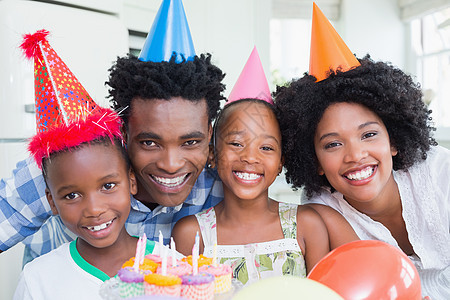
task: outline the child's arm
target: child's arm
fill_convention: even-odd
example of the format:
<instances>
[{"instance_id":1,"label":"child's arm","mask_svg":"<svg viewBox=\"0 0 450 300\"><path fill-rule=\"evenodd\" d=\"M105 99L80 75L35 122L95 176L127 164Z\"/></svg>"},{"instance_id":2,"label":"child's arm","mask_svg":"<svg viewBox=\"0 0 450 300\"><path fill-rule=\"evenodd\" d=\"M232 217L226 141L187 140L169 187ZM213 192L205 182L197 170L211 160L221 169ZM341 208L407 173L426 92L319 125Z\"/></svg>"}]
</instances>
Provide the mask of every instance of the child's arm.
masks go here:
<instances>
[{"instance_id":1,"label":"child's arm","mask_svg":"<svg viewBox=\"0 0 450 300\"><path fill-rule=\"evenodd\" d=\"M339 212L332 208L328 206L319 204L307 204L306 206L313 208L319 214L326 225L329 237L330 245L330 249L332 250L344 244L352 241L359 240L359 238L351 226L348 222Z\"/></svg>"},{"instance_id":2,"label":"child's arm","mask_svg":"<svg viewBox=\"0 0 450 300\"><path fill-rule=\"evenodd\" d=\"M309 273L316 263L326 255L330 251L328 233L325 223L317 212L313 209L302 205L298 207L297 216L297 239L303 250L303 254L305 259L307 273Z\"/></svg>"},{"instance_id":3,"label":"child's arm","mask_svg":"<svg viewBox=\"0 0 450 300\"><path fill-rule=\"evenodd\" d=\"M195 216L191 215L183 218L176 223L172 231L172 236L174 240L176 247L177 251L181 253L186 256L191 255L193 247L195 240L196 233L198 232L200 237L199 242L200 246L199 251L200 255L202 252L203 254L204 246L199 225Z\"/></svg>"}]
</instances>

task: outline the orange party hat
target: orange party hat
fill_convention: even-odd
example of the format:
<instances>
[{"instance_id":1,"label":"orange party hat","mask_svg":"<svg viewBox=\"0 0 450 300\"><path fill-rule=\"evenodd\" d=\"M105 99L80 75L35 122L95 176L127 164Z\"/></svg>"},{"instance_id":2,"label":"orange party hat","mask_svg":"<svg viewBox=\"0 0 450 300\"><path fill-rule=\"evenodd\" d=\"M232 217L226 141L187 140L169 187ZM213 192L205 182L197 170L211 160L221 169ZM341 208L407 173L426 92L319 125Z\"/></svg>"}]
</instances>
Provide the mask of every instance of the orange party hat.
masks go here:
<instances>
[{"instance_id":1,"label":"orange party hat","mask_svg":"<svg viewBox=\"0 0 450 300\"><path fill-rule=\"evenodd\" d=\"M327 78L331 70L335 71L337 70L346 71L361 64L359 62L322 12L314 2L313 4L312 27L311 37L310 60L309 74L315 76L318 82Z\"/></svg>"}]
</instances>

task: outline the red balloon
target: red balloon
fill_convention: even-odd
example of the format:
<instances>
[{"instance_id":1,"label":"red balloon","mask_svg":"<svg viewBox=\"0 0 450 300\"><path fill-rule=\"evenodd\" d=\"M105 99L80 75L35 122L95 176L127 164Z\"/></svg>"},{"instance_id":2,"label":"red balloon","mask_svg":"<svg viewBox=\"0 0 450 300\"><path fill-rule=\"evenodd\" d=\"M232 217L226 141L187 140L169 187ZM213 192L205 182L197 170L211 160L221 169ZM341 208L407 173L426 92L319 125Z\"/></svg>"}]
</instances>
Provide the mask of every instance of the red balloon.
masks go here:
<instances>
[{"instance_id":1,"label":"red balloon","mask_svg":"<svg viewBox=\"0 0 450 300\"><path fill-rule=\"evenodd\" d=\"M337 248L332 251L316 264L308 276L309 279L315 280L329 287L346 299L396 299L421 300L421 288L419 276L417 270L409 258L399 249L384 242L372 240L362 240L348 243Z\"/></svg>"}]
</instances>

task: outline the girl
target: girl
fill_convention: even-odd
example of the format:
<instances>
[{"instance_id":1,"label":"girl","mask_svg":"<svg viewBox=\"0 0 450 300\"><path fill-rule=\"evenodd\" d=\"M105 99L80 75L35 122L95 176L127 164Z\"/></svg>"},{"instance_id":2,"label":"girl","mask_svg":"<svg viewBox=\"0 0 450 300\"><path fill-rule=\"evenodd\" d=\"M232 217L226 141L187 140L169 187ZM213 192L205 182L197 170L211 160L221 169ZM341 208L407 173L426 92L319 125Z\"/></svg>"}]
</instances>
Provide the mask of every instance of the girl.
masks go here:
<instances>
[{"instance_id":1,"label":"girl","mask_svg":"<svg viewBox=\"0 0 450 300\"><path fill-rule=\"evenodd\" d=\"M361 65L347 71L332 72L325 80L316 82L316 77L307 75L285 87L279 88L276 97L282 135L284 142L284 156L291 158L284 163L287 170L286 177L294 187L304 187L309 203L322 203L335 208L348 220L360 238L380 240L399 247L415 264L421 277L423 294L435 299L450 299L450 234L450 151L439 146L431 136L432 130L430 112L423 102L420 87L404 72L384 62L374 62L368 56L360 60Z\"/></svg>"},{"instance_id":2,"label":"girl","mask_svg":"<svg viewBox=\"0 0 450 300\"><path fill-rule=\"evenodd\" d=\"M217 256L221 262L230 265L233 270L233 276L246 285L261 278L279 275L292 275L304 277L321 258L331 250L327 228L321 217L312 208L279 202L268 197L268 189L282 169L282 142L278 122L275 116L269 93L256 93L257 97L246 98L245 95L236 95L235 91L253 56L253 53L230 96L229 100L216 122L214 131L215 151L215 159L219 176L223 182L224 200L212 208L181 220L174 226L173 235L177 245L177 250L186 255L191 253L196 232L201 232L200 251L211 258L217 243ZM341 243L357 239L355 233L340 215L330 209L329 214L330 220L336 220L335 226L341 231ZM255 72L250 82L255 86Z\"/></svg>"}]
</instances>

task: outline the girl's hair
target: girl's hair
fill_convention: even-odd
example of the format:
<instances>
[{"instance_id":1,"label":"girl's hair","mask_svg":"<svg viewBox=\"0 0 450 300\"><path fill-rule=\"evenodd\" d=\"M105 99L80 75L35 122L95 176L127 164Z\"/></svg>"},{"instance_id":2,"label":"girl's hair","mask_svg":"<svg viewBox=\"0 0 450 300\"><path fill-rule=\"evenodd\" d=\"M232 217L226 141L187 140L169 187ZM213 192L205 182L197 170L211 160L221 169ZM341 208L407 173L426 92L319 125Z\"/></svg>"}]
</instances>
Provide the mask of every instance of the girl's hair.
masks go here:
<instances>
[{"instance_id":1,"label":"girl's hair","mask_svg":"<svg viewBox=\"0 0 450 300\"><path fill-rule=\"evenodd\" d=\"M131 167L129 158L123 142L120 138L116 138L112 139L108 136L104 136L91 141L82 143L75 147L67 148L61 151L51 153L50 155L42 160L42 171L44 179L47 185L47 168L50 161L62 153L76 151L84 147L92 145L103 145L106 147L114 147L118 150L122 157L128 169Z\"/></svg>"},{"instance_id":2,"label":"girl's hair","mask_svg":"<svg viewBox=\"0 0 450 300\"><path fill-rule=\"evenodd\" d=\"M211 54L206 55L202 54L199 56L195 56L192 61L185 61L177 63L175 54L168 62L164 61L160 62L142 61L133 56L118 58L116 63L110 69L110 74L109 81L105 83L110 86L109 93L109 98L113 108L117 111L122 111L121 116L124 122L125 127L127 128L129 115L131 110L132 101L136 96L149 101L156 99L162 99L169 100L174 97L180 97L195 102L206 99L208 110L208 117L210 122L216 117L220 107L220 101L226 98L221 95L225 88L225 84L221 83L225 75L219 68L211 63Z\"/></svg>"},{"instance_id":3,"label":"girl's hair","mask_svg":"<svg viewBox=\"0 0 450 300\"><path fill-rule=\"evenodd\" d=\"M362 104L380 117L387 129L390 139L391 145L397 149L398 153L393 159L393 170L405 170L418 161L426 159L430 145L438 145L430 133L436 129L431 126L430 110L426 106L422 100L422 94L419 84L414 83L411 77L389 63L381 62L374 62L368 55L359 61L362 65L345 72L332 72L327 79L317 82L315 77L306 74L302 78L292 81L287 87L277 87L275 94L275 104L283 140L283 154L285 158L286 180L295 188L304 187L308 197L320 191L324 185L332 188L324 175L320 176L318 172L318 163L315 152L314 143L314 137L317 126L323 115L325 109L334 103L343 102Z\"/></svg>"}]
</instances>

